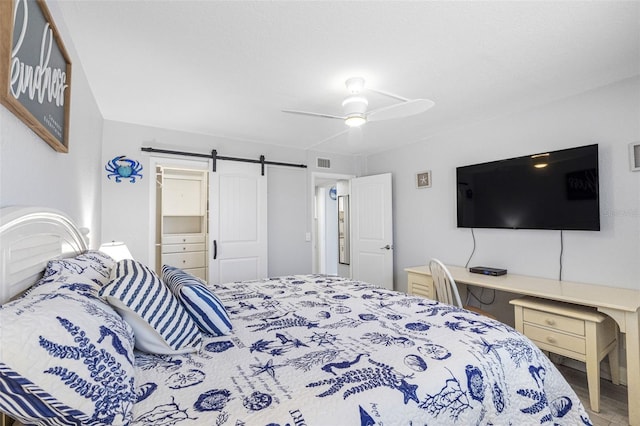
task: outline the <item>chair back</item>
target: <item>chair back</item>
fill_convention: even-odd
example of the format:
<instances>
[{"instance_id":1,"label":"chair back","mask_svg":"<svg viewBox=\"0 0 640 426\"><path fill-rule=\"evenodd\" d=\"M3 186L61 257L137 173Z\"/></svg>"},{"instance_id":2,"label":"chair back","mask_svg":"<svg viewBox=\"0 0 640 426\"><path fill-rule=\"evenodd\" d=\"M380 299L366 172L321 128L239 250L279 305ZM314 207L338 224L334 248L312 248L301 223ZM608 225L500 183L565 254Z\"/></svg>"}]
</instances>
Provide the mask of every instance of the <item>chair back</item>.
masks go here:
<instances>
[{"instance_id":1,"label":"chair back","mask_svg":"<svg viewBox=\"0 0 640 426\"><path fill-rule=\"evenodd\" d=\"M450 273L444 264L437 259L431 259L429 266L433 280L436 294L435 297L437 301L460 307L458 308L463 308L463 307L456 284Z\"/></svg>"}]
</instances>

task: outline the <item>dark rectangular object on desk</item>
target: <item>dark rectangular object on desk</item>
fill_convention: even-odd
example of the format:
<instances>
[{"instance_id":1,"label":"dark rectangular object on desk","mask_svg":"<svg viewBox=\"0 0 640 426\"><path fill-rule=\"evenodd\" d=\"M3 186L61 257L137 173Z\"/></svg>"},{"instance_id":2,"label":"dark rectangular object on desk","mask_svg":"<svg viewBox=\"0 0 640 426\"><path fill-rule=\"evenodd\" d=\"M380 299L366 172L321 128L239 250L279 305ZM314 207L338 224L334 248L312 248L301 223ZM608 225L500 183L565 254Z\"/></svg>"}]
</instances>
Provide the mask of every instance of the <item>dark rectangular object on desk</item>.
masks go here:
<instances>
[{"instance_id":1,"label":"dark rectangular object on desk","mask_svg":"<svg viewBox=\"0 0 640 426\"><path fill-rule=\"evenodd\" d=\"M496 276L505 275L508 271L505 269L496 268L480 266L475 266L477 267L471 267L469 270L470 272L475 273L486 275Z\"/></svg>"}]
</instances>

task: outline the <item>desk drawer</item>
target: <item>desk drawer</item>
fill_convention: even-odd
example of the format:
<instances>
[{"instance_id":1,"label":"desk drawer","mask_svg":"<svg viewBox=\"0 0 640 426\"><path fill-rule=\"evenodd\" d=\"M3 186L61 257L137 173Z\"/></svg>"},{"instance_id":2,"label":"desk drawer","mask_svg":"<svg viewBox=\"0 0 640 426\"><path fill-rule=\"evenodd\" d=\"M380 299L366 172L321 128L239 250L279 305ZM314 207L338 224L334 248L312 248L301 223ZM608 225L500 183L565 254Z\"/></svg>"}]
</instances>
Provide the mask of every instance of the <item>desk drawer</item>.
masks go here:
<instances>
[{"instance_id":1,"label":"desk drawer","mask_svg":"<svg viewBox=\"0 0 640 426\"><path fill-rule=\"evenodd\" d=\"M581 336L585 335L585 324L584 320L569 317L557 314L531 309L524 308L523 313L523 322L540 325L546 328L553 329L575 334Z\"/></svg>"},{"instance_id":2,"label":"desk drawer","mask_svg":"<svg viewBox=\"0 0 640 426\"><path fill-rule=\"evenodd\" d=\"M173 266L184 269L193 268L200 268L205 266L205 252L192 252L190 253L171 253L162 255L162 259L163 263L168 265Z\"/></svg>"},{"instance_id":3,"label":"desk drawer","mask_svg":"<svg viewBox=\"0 0 640 426\"><path fill-rule=\"evenodd\" d=\"M434 299L433 286L433 282L431 278L420 274L408 273L408 290L410 294L427 298Z\"/></svg>"},{"instance_id":4,"label":"desk drawer","mask_svg":"<svg viewBox=\"0 0 640 426\"><path fill-rule=\"evenodd\" d=\"M433 299L433 295L431 293L431 286L427 286L420 284L416 283L412 283L411 286L410 293L413 295L419 296L427 298Z\"/></svg>"},{"instance_id":5,"label":"desk drawer","mask_svg":"<svg viewBox=\"0 0 640 426\"><path fill-rule=\"evenodd\" d=\"M531 324L525 323L523 327L525 335L535 342L540 344L538 346L546 350L551 350L551 348L558 348L567 350L584 355L586 351L585 339L580 337L558 332L548 328L540 327Z\"/></svg>"}]
</instances>

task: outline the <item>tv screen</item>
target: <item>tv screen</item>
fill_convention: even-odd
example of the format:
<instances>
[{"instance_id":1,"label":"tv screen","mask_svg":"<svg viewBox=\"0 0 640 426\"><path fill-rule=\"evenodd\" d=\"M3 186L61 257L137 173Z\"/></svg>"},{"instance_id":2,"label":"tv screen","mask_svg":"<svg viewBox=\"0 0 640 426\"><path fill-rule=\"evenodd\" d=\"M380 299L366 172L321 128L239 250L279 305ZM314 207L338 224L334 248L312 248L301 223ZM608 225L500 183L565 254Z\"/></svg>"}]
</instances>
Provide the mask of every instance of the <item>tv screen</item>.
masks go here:
<instances>
[{"instance_id":1,"label":"tv screen","mask_svg":"<svg viewBox=\"0 0 640 426\"><path fill-rule=\"evenodd\" d=\"M598 163L598 144L585 146L460 167L457 168L457 227L472 228L546 229L559 230L600 230Z\"/></svg>"}]
</instances>

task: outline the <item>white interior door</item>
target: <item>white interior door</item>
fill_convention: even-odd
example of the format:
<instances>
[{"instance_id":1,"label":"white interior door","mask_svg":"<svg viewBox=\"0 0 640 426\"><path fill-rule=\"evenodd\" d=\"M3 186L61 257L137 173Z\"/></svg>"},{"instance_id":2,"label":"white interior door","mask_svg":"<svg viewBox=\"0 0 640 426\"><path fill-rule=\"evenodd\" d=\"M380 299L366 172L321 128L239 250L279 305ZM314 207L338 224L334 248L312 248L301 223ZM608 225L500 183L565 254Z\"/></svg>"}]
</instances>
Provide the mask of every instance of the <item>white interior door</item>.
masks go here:
<instances>
[{"instance_id":1,"label":"white interior door","mask_svg":"<svg viewBox=\"0 0 640 426\"><path fill-rule=\"evenodd\" d=\"M389 289L393 289L393 230L392 207L392 178L391 173L369 176L351 179L351 240L352 253L351 262L353 279L377 284Z\"/></svg>"},{"instance_id":2,"label":"white interior door","mask_svg":"<svg viewBox=\"0 0 640 426\"><path fill-rule=\"evenodd\" d=\"M209 282L216 284L244 280L267 278L267 177L261 175L261 167L257 164L228 161L218 161L216 172L211 173L210 186L209 224L210 228L210 255Z\"/></svg>"}]
</instances>

